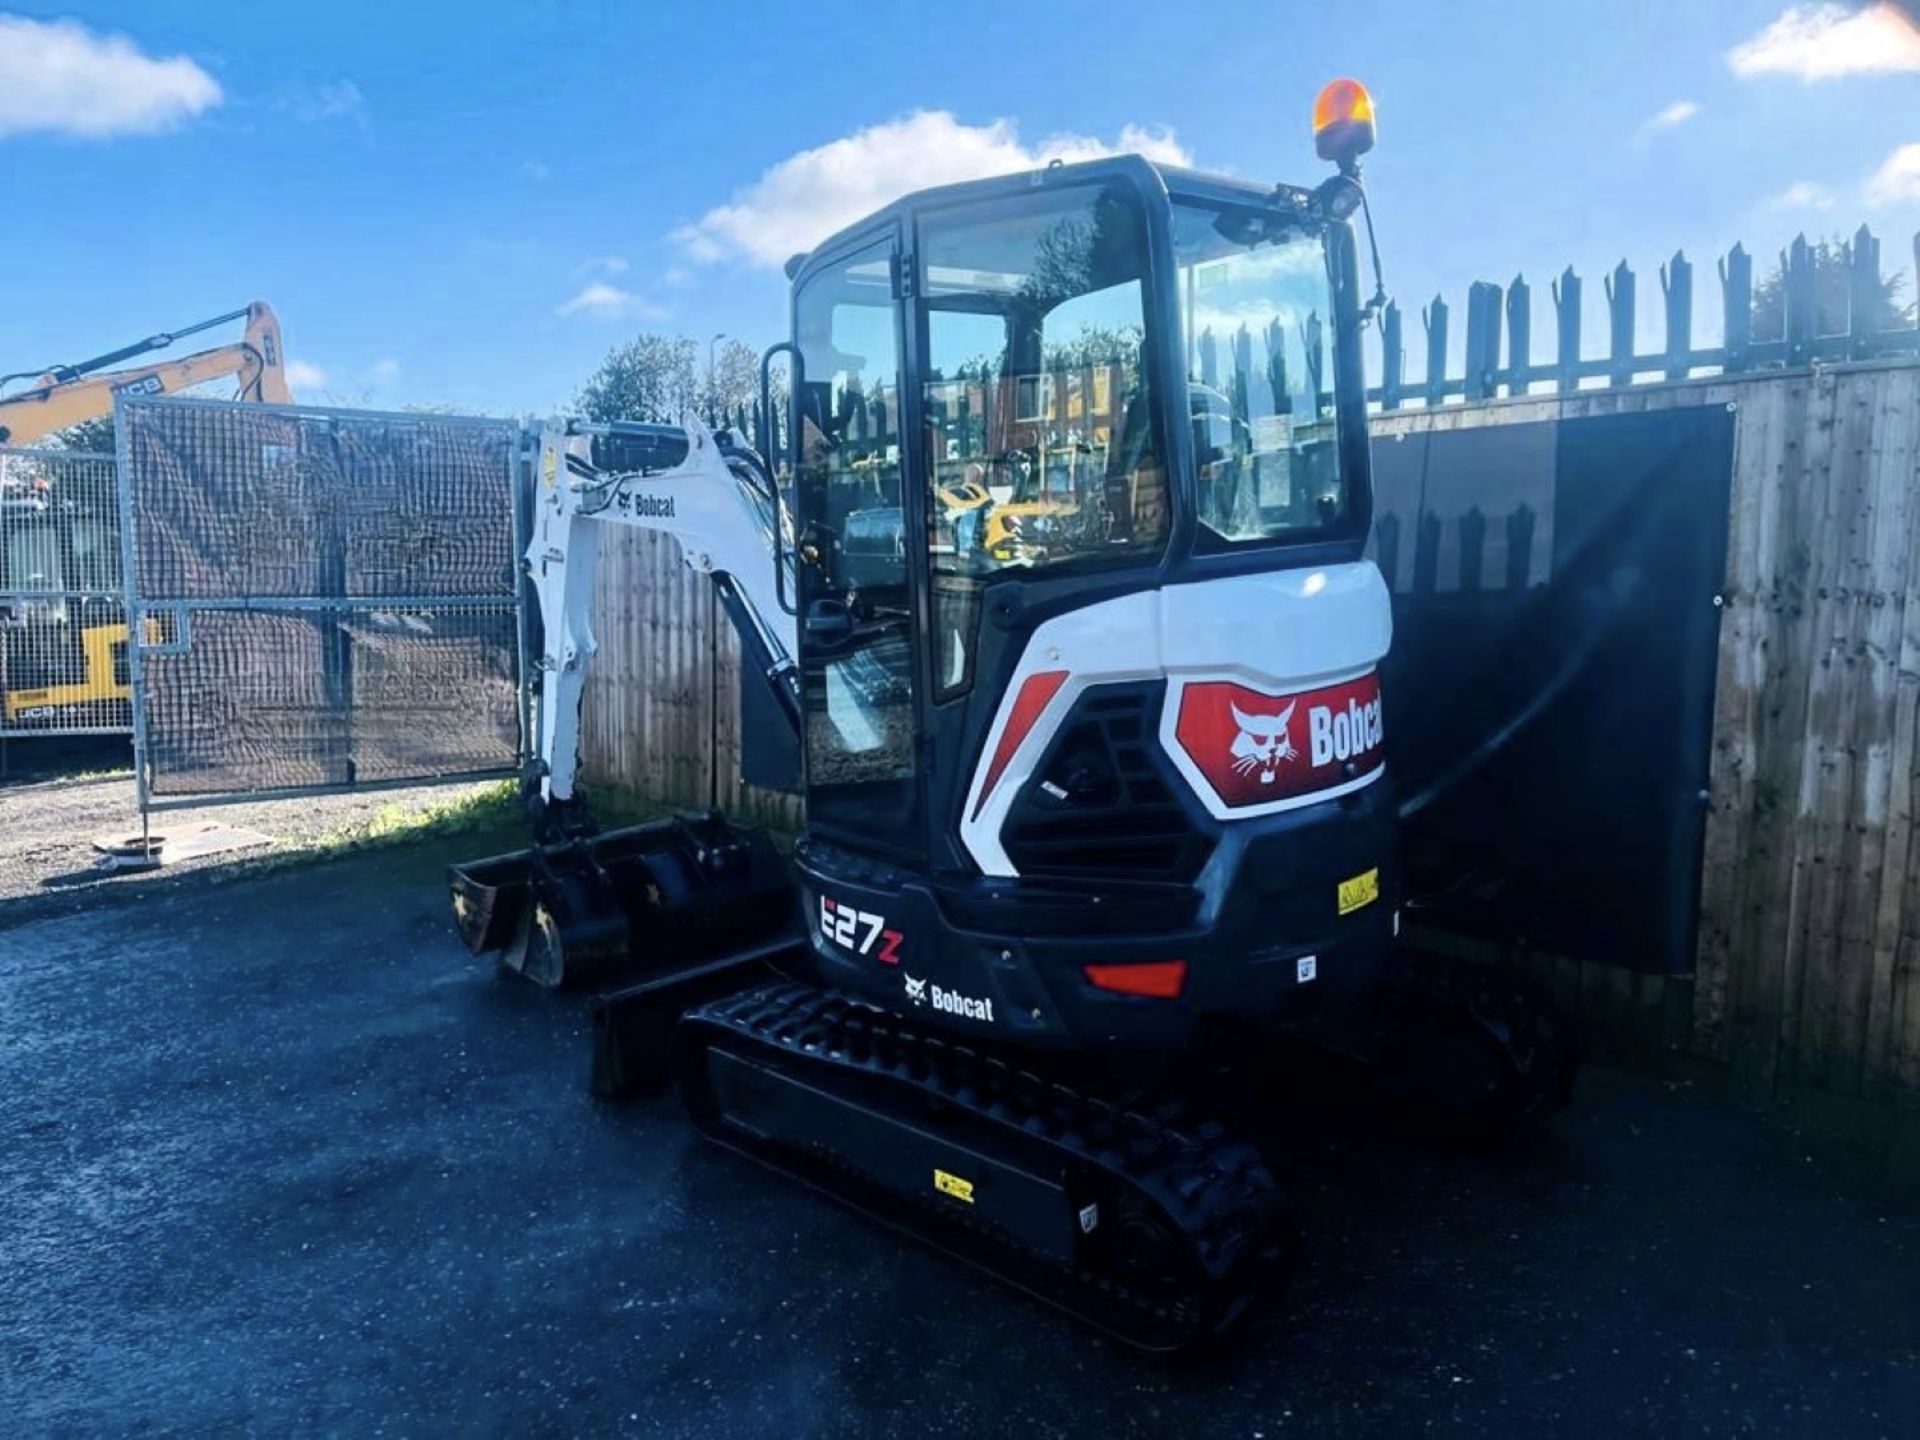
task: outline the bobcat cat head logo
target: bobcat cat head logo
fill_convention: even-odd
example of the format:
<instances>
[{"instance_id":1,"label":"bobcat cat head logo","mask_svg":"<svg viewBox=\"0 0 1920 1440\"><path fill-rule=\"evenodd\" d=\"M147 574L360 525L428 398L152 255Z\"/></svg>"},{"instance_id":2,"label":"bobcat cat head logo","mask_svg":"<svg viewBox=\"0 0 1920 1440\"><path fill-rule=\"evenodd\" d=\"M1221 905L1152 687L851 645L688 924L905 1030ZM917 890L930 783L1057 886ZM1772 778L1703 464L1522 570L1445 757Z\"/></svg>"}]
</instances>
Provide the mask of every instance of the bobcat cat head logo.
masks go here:
<instances>
[{"instance_id":1,"label":"bobcat cat head logo","mask_svg":"<svg viewBox=\"0 0 1920 1440\"><path fill-rule=\"evenodd\" d=\"M916 1005L925 1004L927 981L923 978L916 978L906 974L904 978L906 995Z\"/></svg>"},{"instance_id":2,"label":"bobcat cat head logo","mask_svg":"<svg viewBox=\"0 0 1920 1440\"><path fill-rule=\"evenodd\" d=\"M1273 784L1280 762L1296 757L1298 753L1291 741L1288 727L1298 701L1291 701L1276 714L1249 713L1232 704L1230 709L1239 731L1231 745L1234 772L1243 776L1258 771L1260 784Z\"/></svg>"}]
</instances>

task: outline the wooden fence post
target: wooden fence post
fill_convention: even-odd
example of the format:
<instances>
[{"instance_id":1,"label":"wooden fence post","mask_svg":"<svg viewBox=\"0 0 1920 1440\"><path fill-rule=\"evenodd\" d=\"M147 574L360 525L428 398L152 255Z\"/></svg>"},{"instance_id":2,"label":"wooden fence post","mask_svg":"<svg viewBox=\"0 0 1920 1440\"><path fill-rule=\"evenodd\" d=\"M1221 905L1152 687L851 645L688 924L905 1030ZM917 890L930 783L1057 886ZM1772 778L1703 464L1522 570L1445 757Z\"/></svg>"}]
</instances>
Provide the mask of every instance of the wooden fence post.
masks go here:
<instances>
[{"instance_id":1,"label":"wooden fence post","mask_svg":"<svg viewBox=\"0 0 1920 1440\"><path fill-rule=\"evenodd\" d=\"M1516 275L1507 290L1506 303L1509 357L1506 390L1509 396L1527 394L1531 349L1530 291L1522 275Z\"/></svg>"},{"instance_id":2,"label":"wooden fence post","mask_svg":"<svg viewBox=\"0 0 1920 1440\"><path fill-rule=\"evenodd\" d=\"M1426 403L1431 407L1439 406L1444 400L1447 346L1448 308L1443 297L1437 295L1422 313L1427 335L1427 349L1426 370L1424 379Z\"/></svg>"},{"instance_id":3,"label":"wooden fence post","mask_svg":"<svg viewBox=\"0 0 1920 1440\"><path fill-rule=\"evenodd\" d=\"M1578 371L1581 343L1581 280L1569 265L1552 287L1556 310L1557 338L1557 388L1564 393L1578 390L1579 380Z\"/></svg>"},{"instance_id":4,"label":"wooden fence post","mask_svg":"<svg viewBox=\"0 0 1920 1440\"><path fill-rule=\"evenodd\" d=\"M1849 274L1849 318L1850 356L1855 359L1864 359L1869 355L1881 305L1880 244L1863 222L1848 248Z\"/></svg>"},{"instance_id":5,"label":"wooden fence post","mask_svg":"<svg viewBox=\"0 0 1920 1440\"><path fill-rule=\"evenodd\" d=\"M1719 271L1723 292L1723 372L1731 374L1744 371L1749 365L1752 325L1752 261L1742 244L1736 243L1720 264Z\"/></svg>"},{"instance_id":6,"label":"wooden fence post","mask_svg":"<svg viewBox=\"0 0 1920 1440\"><path fill-rule=\"evenodd\" d=\"M1404 356L1402 341L1402 314L1397 303L1390 301L1385 308L1381 324L1382 368L1381 402L1383 411L1393 411L1399 407L1402 393Z\"/></svg>"},{"instance_id":7,"label":"wooden fence post","mask_svg":"<svg viewBox=\"0 0 1920 1440\"><path fill-rule=\"evenodd\" d=\"M1808 363L1810 343L1815 336L1817 317L1817 279L1811 250L1804 233L1796 237L1789 249L1782 257L1785 334L1788 366L1797 367Z\"/></svg>"},{"instance_id":8,"label":"wooden fence post","mask_svg":"<svg viewBox=\"0 0 1920 1440\"><path fill-rule=\"evenodd\" d=\"M1489 398L1496 393L1499 363L1502 291L1498 284L1476 281L1469 287L1466 339L1465 399L1470 402Z\"/></svg>"},{"instance_id":9,"label":"wooden fence post","mask_svg":"<svg viewBox=\"0 0 1920 1440\"><path fill-rule=\"evenodd\" d=\"M1610 313L1610 384L1617 386L1631 385L1634 376L1635 276L1624 259L1603 282Z\"/></svg>"},{"instance_id":10,"label":"wooden fence post","mask_svg":"<svg viewBox=\"0 0 1920 1440\"><path fill-rule=\"evenodd\" d=\"M1673 380L1687 379L1690 370L1692 294L1692 264L1677 249L1670 261L1661 267L1660 276L1665 302L1666 328L1666 378Z\"/></svg>"}]
</instances>

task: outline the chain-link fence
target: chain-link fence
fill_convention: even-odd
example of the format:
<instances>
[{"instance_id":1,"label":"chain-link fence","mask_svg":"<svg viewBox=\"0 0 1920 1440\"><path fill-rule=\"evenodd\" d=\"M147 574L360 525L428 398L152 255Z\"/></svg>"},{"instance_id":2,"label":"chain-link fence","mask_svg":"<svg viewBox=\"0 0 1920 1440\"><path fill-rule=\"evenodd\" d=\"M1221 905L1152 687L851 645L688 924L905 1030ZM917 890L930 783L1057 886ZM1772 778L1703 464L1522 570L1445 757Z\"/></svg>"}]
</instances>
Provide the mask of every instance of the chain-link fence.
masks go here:
<instances>
[{"instance_id":1,"label":"chain-link fence","mask_svg":"<svg viewBox=\"0 0 1920 1440\"><path fill-rule=\"evenodd\" d=\"M0 735L124 733L132 726L114 457L92 453L0 447Z\"/></svg>"},{"instance_id":2,"label":"chain-link fence","mask_svg":"<svg viewBox=\"0 0 1920 1440\"><path fill-rule=\"evenodd\" d=\"M143 804L156 809L184 799L335 788L502 773L518 765L521 744L520 617L516 603L520 527L513 493L520 429L509 421L268 407L186 399L122 400L117 410L128 612L141 617L143 642L131 656L136 763Z\"/></svg>"}]
</instances>

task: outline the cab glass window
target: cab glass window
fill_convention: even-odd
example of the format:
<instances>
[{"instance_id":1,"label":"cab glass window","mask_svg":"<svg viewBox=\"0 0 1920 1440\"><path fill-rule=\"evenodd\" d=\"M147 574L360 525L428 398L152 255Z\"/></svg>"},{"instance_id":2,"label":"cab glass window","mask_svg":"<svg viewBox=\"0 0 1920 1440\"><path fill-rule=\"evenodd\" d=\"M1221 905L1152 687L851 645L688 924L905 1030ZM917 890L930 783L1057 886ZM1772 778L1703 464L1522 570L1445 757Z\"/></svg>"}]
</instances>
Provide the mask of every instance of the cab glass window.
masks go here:
<instances>
[{"instance_id":1,"label":"cab glass window","mask_svg":"<svg viewBox=\"0 0 1920 1440\"><path fill-rule=\"evenodd\" d=\"M810 818L874 837L893 830L903 843L911 830L916 795L911 608L901 489L900 366L893 278L894 248L890 239L856 252L810 277L796 300L796 337L804 362L805 386L795 399L801 453L795 479L801 531L802 670ZM810 628L822 611L843 614L846 633L831 643Z\"/></svg>"},{"instance_id":2,"label":"cab glass window","mask_svg":"<svg viewBox=\"0 0 1920 1440\"><path fill-rule=\"evenodd\" d=\"M1196 470L1197 547L1204 551L1315 537L1340 528L1349 518L1350 492L1339 458L1330 349L1334 290L1323 231L1286 213L1265 208L1208 205L1175 200L1173 211L1175 250Z\"/></svg>"},{"instance_id":3,"label":"cab glass window","mask_svg":"<svg viewBox=\"0 0 1920 1440\"><path fill-rule=\"evenodd\" d=\"M953 695L969 684L980 591L997 573L1138 559L1158 553L1167 535L1166 471L1152 411L1146 355L1146 224L1141 202L1128 186L1109 185L1038 191L938 212L921 223L918 285L927 337L923 390L928 531L935 594L934 673L938 695Z\"/></svg>"}]
</instances>

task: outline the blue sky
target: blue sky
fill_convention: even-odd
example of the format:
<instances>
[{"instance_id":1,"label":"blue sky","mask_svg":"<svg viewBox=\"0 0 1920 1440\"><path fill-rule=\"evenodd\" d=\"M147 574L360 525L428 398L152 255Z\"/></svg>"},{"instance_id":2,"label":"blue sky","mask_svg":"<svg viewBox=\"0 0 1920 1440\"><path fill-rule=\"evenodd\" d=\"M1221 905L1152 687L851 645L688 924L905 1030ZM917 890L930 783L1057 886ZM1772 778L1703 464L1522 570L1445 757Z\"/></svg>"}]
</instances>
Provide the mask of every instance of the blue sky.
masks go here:
<instances>
[{"instance_id":1,"label":"blue sky","mask_svg":"<svg viewBox=\"0 0 1920 1440\"><path fill-rule=\"evenodd\" d=\"M1305 115L1320 82L1346 72L1368 81L1381 109L1381 144L1367 166L1391 288L1411 312L1438 290L1459 306L1469 280L1526 274L1540 288L1569 261L1590 278L1588 334L1598 335L1599 274L1625 255L1641 273L1642 309L1658 311L1657 262L1684 245L1710 300L1713 256L1739 238L1766 260L1797 230L1832 233L1869 221L1903 269L1920 225L1920 39L1891 8L1761 0L1580 4L1549 0L1366 0L1133 6L1083 3L820 7L710 0L699 7L540 0L499 7L433 3L270 5L171 0L43 6L0 0L0 174L9 200L0 371L91 353L261 297L279 309L302 398L353 404L441 403L492 413L540 412L564 405L610 344L644 328L769 343L786 324L779 259L827 226L919 182L1105 146L1143 147L1251 177L1317 179ZM1718 331L1703 303L1696 331Z\"/></svg>"}]
</instances>

